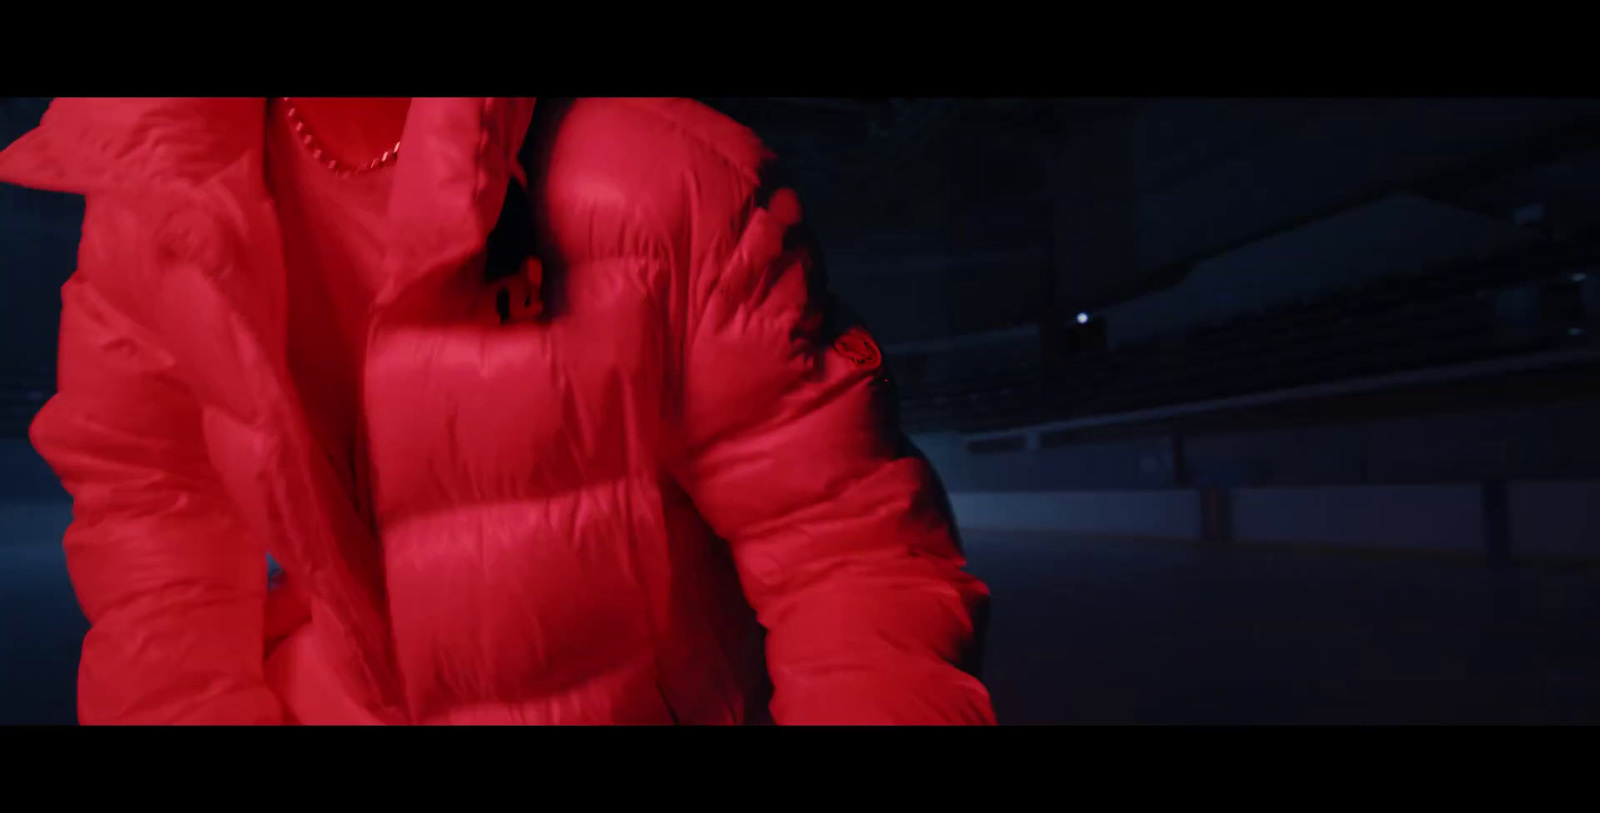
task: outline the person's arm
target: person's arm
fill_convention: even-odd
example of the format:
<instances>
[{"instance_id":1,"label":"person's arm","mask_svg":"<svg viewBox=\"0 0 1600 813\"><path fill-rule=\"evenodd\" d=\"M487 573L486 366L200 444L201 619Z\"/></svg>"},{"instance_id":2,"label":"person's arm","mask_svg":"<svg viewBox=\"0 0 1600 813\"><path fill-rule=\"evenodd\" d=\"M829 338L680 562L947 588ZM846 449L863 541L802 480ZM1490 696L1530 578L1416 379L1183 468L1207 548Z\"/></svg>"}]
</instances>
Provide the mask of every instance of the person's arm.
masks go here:
<instances>
[{"instance_id":1,"label":"person's arm","mask_svg":"<svg viewBox=\"0 0 1600 813\"><path fill-rule=\"evenodd\" d=\"M104 296L106 289L127 293L132 263L152 262L140 248L139 221L115 203L90 201L77 271L63 289L57 391L32 424L31 439L73 498L73 519L64 540L71 580L91 628L83 643L79 674L79 719L84 724L282 724L283 710L263 678L266 573L264 548L242 524L218 482L203 446L201 406L178 377L154 333Z\"/></svg>"},{"instance_id":2,"label":"person's arm","mask_svg":"<svg viewBox=\"0 0 1600 813\"><path fill-rule=\"evenodd\" d=\"M687 447L677 476L712 527L731 547L745 591L767 633L767 658L775 690L771 711L778 724L993 724L991 701L981 681L961 668L976 645L975 621L989 596L984 585L968 573L939 486L928 465L910 451L887 412L896 408L876 363L861 363L831 346L841 328L816 273L794 193L781 189L765 202L762 191L750 188L732 220L742 225L717 247L698 251L691 279L684 353L682 419Z\"/></svg>"}]
</instances>

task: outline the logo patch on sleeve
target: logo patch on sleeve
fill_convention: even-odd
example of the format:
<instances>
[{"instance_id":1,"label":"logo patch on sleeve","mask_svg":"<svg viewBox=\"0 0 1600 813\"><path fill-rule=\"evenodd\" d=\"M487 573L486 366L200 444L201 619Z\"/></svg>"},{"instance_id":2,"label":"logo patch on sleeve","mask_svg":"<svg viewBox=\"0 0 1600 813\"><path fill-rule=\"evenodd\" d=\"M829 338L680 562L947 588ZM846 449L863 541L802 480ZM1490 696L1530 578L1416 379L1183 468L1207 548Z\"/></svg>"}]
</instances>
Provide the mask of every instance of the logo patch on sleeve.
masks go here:
<instances>
[{"instance_id":1,"label":"logo patch on sleeve","mask_svg":"<svg viewBox=\"0 0 1600 813\"><path fill-rule=\"evenodd\" d=\"M834 340L832 345L834 349L854 364L861 367L875 369L882 364L882 354L877 345L865 329L854 325Z\"/></svg>"}]
</instances>

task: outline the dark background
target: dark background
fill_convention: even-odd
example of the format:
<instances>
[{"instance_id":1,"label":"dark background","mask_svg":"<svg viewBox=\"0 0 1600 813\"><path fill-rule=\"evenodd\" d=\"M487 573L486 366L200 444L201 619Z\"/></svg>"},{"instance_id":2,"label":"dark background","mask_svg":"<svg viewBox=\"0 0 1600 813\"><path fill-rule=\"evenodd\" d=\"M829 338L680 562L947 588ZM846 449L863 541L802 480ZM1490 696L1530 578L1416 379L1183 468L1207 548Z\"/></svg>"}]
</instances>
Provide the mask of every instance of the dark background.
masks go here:
<instances>
[{"instance_id":1,"label":"dark background","mask_svg":"<svg viewBox=\"0 0 1600 813\"><path fill-rule=\"evenodd\" d=\"M720 98L703 100L755 128L784 159L825 244L834 288L873 327L901 387L904 421L951 491L973 566L996 593L986 675L1003 723L1600 723L1600 431L1596 431L1600 307L1600 101L1532 99ZM52 389L57 290L72 268L82 203L70 197L0 188L0 723L72 723L75 651L84 631L58 549L71 505L24 439L26 423ZM0 98L0 144L33 127L48 100Z\"/></svg>"}]
</instances>

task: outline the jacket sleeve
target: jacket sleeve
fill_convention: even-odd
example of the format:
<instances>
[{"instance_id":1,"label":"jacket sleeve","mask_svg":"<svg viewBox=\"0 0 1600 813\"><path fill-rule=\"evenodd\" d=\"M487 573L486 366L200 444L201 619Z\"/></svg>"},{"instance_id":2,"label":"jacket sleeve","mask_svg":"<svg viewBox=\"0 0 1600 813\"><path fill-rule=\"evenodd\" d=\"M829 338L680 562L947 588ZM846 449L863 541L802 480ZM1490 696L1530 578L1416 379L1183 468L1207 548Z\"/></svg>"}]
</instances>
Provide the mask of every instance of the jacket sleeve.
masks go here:
<instances>
[{"instance_id":1,"label":"jacket sleeve","mask_svg":"<svg viewBox=\"0 0 1600 813\"><path fill-rule=\"evenodd\" d=\"M263 679L264 614L267 583L265 552L236 519L232 505L217 483L202 444L202 414L154 336L97 292L96 277L117 275L118 252L130 249L116 234L96 226L92 204L76 275L64 286L57 392L33 422L30 438L74 499L74 515L64 540L71 580L91 628L83 643L79 675L79 718L83 724L275 724L283 722L281 707Z\"/></svg>"},{"instance_id":2,"label":"jacket sleeve","mask_svg":"<svg viewBox=\"0 0 1600 813\"><path fill-rule=\"evenodd\" d=\"M831 344L844 327L826 293L815 248L800 220L798 199L786 188L773 193L753 190L727 241L701 253L690 289L685 340L682 421L688 443L679 479L715 532L730 544L745 592L767 632L767 658L774 685L772 716L779 724L993 724L990 698L979 680L960 667L978 643L974 623L989 596L983 584L967 573L941 490L928 465L911 451L892 421L893 397L870 343L866 354L835 351Z\"/></svg>"}]
</instances>

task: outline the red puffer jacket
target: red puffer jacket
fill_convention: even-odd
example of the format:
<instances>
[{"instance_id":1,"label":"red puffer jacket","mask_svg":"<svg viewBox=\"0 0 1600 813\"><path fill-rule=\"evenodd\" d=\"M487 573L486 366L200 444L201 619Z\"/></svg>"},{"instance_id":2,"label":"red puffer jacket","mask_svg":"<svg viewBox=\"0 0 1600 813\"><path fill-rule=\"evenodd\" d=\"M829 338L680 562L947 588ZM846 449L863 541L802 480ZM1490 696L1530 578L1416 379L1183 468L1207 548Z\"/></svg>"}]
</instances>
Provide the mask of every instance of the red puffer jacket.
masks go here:
<instances>
[{"instance_id":1,"label":"red puffer jacket","mask_svg":"<svg viewBox=\"0 0 1600 813\"><path fill-rule=\"evenodd\" d=\"M0 181L87 195L79 268L63 290L59 391L35 420L31 438L76 500L65 543L73 582L92 627L82 647L79 714L84 723L742 723L769 712L779 724L992 723L985 687L960 668L986 589L967 574L930 471L882 423L886 397L877 351L859 329L831 333L794 193L762 183L769 156L750 131L692 101L596 99L536 107L530 99L416 99L393 176L383 287L372 310L362 376L372 510L359 509L315 444L285 366L286 307L280 222L263 180L263 101L200 99L59 100L39 127L0 155ZM526 136L538 139L527 177L549 304L538 318L503 321L481 261ZM269 594L263 564L269 551L289 575L289 588Z\"/></svg>"}]
</instances>

